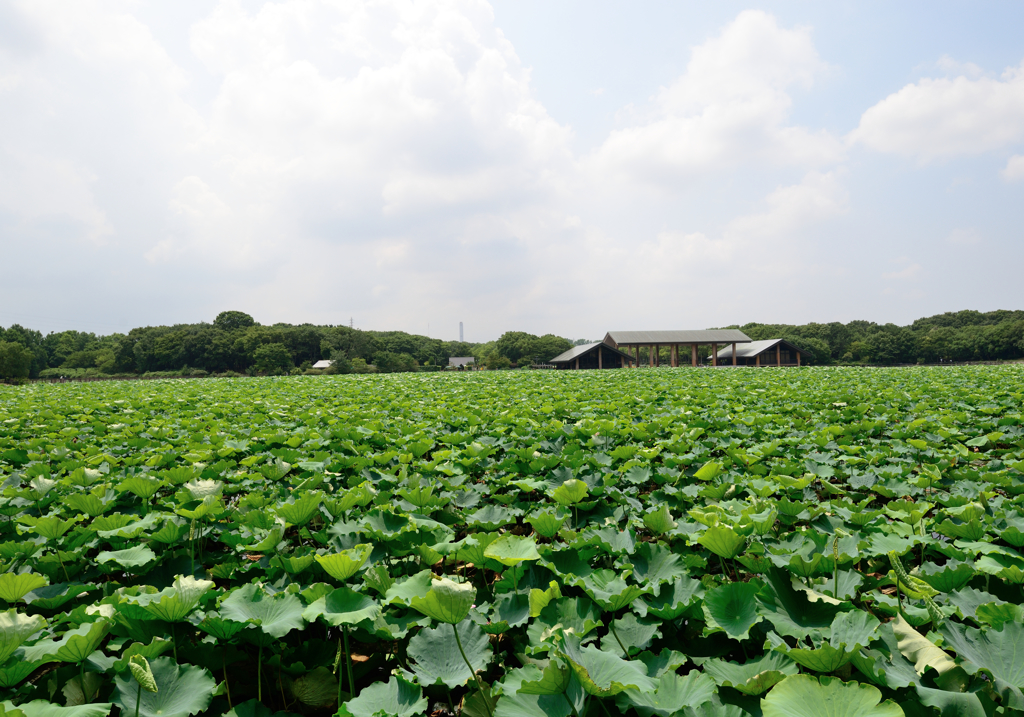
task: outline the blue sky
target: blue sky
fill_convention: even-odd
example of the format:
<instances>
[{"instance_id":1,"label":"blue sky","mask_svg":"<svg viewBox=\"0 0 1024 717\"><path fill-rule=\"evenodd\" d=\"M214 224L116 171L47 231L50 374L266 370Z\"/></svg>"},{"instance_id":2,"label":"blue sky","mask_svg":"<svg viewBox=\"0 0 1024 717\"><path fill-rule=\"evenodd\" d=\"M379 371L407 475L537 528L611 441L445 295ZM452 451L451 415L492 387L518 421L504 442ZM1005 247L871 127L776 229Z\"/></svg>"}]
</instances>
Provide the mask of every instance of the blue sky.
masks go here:
<instances>
[{"instance_id":1,"label":"blue sky","mask_svg":"<svg viewBox=\"0 0 1024 717\"><path fill-rule=\"evenodd\" d=\"M262 321L345 323L455 338L462 320L469 340L489 340L508 329L596 338L609 329L699 328L734 323L868 320L900 323L947 310L1024 308L1018 275L1024 262L1024 7L1018 3L734 3L495 0L323 2L312 0L193 2L0 0L0 326L17 322L47 331L73 328L106 333L142 325L210 320L222 309L246 310Z\"/></svg>"}]
</instances>

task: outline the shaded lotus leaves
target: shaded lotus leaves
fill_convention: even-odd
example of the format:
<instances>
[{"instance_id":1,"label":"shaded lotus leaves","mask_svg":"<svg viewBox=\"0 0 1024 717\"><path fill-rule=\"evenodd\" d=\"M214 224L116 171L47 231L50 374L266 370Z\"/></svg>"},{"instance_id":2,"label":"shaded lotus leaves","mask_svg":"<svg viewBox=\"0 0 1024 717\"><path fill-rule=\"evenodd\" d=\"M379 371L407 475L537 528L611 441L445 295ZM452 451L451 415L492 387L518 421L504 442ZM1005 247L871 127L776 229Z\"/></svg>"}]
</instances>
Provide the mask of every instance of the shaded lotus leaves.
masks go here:
<instances>
[{"instance_id":1,"label":"shaded lotus leaves","mask_svg":"<svg viewBox=\"0 0 1024 717\"><path fill-rule=\"evenodd\" d=\"M279 639L294 629L301 629L304 623L302 616L303 608L301 600L293 594L285 593L270 594L260 585L250 583L234 590L221 602L220 611L222 617L241 623L251 623L258 626L260 631L273 638Z\"/></svg>"},{"instance_id":2,"label":"shaded lotus leaves","mask_svg":"<svg viewBox=\"0 0 1024 717\"><path fill-rule=\"evenodd\" d=\"M587 693L599 697L615 695L631 687L642 692L654 692L658 683L648 676L642 662L624 660L614 654L600 650L593 646L580 647L579 638L567 633L562 645L561 654L570 664L576 676Z\"/></svg>"},{"instance_id":3,"label":"shaded lotus leaves","mask_svg":"<svg viewBox=\"0 0 1024 717\"><path fill-rule=\"evenodd\" d=\"M947 620L939 629L946 647L956 652L962 661L961 665L970 675L982 669L992 676L1007 706L1020 710L1024 708L1024 696L1021 691L1024 687L1024 661L1019 656L1024 653L1024 626L1016 622L1005 622L1000 629L976 629Z\"/></svg>"},{"instance_id":4,"label":"shaded lotus leaves","mask_svg":"<svg viewBox=\"0 0 1024 717\"><path fill-rule=\"evenodd\" d=\"M655 636L660 636L660 629L661 621L653 619L639 619L631 613L627 613L625 616L609 623L610 632L609 638L602 640L601 648L612 652L620 656L627 657L636 655L648 647ZM623 648L627 651L628 655L622 653Z\"/></svg>"},{"instance_id":5,"label":"shaded lotus leaves","mask_svg":"<svg viewBox=\"0 0 1024 717\"><path fill-rule=\"evenodd\" d=\"M462 656L453 631L458 630L464 653L475 671L483 671L491 661L492 651L488 636L476 623L467 620L457 625L441 625L436 628L424 628L409 640L407 654L415 663L413 669L420 684L425 685L442 683L451 689L463 685L474 677Z\"/></svg>"},{"instance_id":6,"label":"shaded lotus leaves","mask_svg":"<svg viewBox=\"0 0 1024 717\"><path fill-rule=\"evenodd\" d=\"M655 543L642 543L630 560L633 570L633 574L638 582L649 584L654 595L658 595L662 584L669 583L686 577L687 573L680 556L663 545Z\"/></svg>"},{"instance_id":7,"label":"shaded lotus leaves","mask_svg":"<svg viewBox=\"0 0 1024 717\"><path fill-rule=\"evenodd\" d=\"M770 651L759 657L741 664L727 661L723 659L710 659L703 664L702 670L719 685L732 688L749 695L760 695L789 675L797 674L799 670L796 662L780 652Z\"/></svg>"},{"instance_id":8,"label":"shaded lotus leaves","mask_svg":"<svg viewBox=\"0 0 1024 717\"><path fill-rule=\"evenodd\" d=\"M589 492L589 488L585 482L574 478L570 478L557 487L551 492L551 496L559 505L568 506L579 503L585 499Z\"/></svg>"},{"instance_id":9,"label":"shaded lotus leaves","mask_svg":"<svg viewBox=\"0 0 1024 717\"><path fill-rule=\"evenodd\" d=\"M611 570L597 570L577 582L597 604L607 611L616 611L628 605L637 598L651 591L651 588L637 586L627 584L623 578L631 574L628 570L621 573Z\"/></svg>"},{"instance_id":10,"label":"shaded lotus leaves","mask_svg":"<svg viewBox=\"0 0 1024 717\"><path fill-rule=\"evenodd\" d=\"M102 618L94 622L85 623L64 633L59 640L42 640L30 646L22 647L24 659L31 661L66 662L77 664L86 660L98 647L111 628L110 620Z\"/></svg>"},{"instance_id":11,"label":"shaded lotus leaves","mask_svg":"<svg viewBox=\"0 0 1024 717\"><path fill-rule=\"evenodd\" d=\"M561 510L550 510L540 511L530 516L529 521L535 532L545 538L552 538L561 528L569 514Z\"/></svg>"},{"instance_id":12,"label":"shaded lotus leaves","mask_svg":"<svg viewBox=\"0 0 1024 717\"><path fill-rule=\"evenodd\" d=\"M110 702L104 703L96 703L73 706L61 706L46 700L34 700L29 702L20 704L15 708L11 702L6 701L0 704L0 714L10 717L106 717L114 705Z\"/></svg>"},{"instance_id":13,"label":"shaded lotus leaves","mask_svg":"<svg viewBox=\"0 0 1024 717\"><path fill-rule=\"evenodd\" d=\"M709 701L715 693L715 683L710 677L698 671L693 671L682 677L674 672L667 672L658 679L656 690L644 691L630 688L616 695L616 705L624 712L631 707L642 717L668 717L677 713L687 707L697 707Z\"/></svg>"},{"instance_id":14,"label":"shaded lotus leaves","mask_svg":"<svg viewBox=\"0 0 1024 717\"><path fill-rule=\"evenodd\" d=\"M669 532L677 527L677 523L673 518L668 505L664 503L654 510L643 514L643 523L647 529L656 535L661 535Z\"/></svg>"},{"instance_id":15,"label":"shaded lotus leaves","mask_svg":"<svg viewBox=\"0 0 1024 717\"><path fill-rule=\"evenodd\" d=\"M903 717L903 712L898 705L889 700L882 702L882 693L873 686L851 682L846 684L837 678L827 677L816 678L808 675L791 675L776 685L761 702L763 717L820 717L824 715L831 717Z\"/></svg>"},{"instance_id":16,"label":"shaded lotus leaves","mask_svg":"<svg viewBox=\"0 0 1024 717\"><path fill-rule=\"evenodd\" d=\"M276 514L292 525L304 526L317 514L324 494L320 491L309 491L278 505L275 510Z\"/></svg>"},{"instance_id":17,"label":"shaded lotus leaves","mask_svg":"<svg viewBox=\"0 0 1024 717\"><path fill-rule=\"evenodd\" d=\"M321 618L329 624L336 627L342 625L353 625L366 620L374 620L381 614L381 608L375 601L365 595L354 591L346 587L342 587L312 602L302 613L302 618L309 622L314 622L317 618Z\"/></svg>"},{"instance_id":18,"label":"shaded lotus leaves","mask_svg":"<svg viewBox=\"0 0 1024 717\"><path fill-rule=\"evenodd\" d=\"M699 580L688 578L679 578L666 585L661 585L657 593L646 596L636 603L636 608L641 615L651 614L664 620L673 620L681 616L686 610L700 602L705 594L705 587Z\"/></svg>"},{"instance_id":19,"label":"shaded lotus leaves","mask_svg":"<svg viewBox=\"0 0 1024 717\"><path fill-rule=\"evenodd\" d=\"M773 568L766 575L769 584L757 594L757 611L770 622L780 635L801 639L819 630L830 627L834 618L841 610L841 606L832 604L822 600L811 601L806 591L795 590L788 575L777 568Z\"/></svg>"},{"instance_id":20,"label":"shaded lotus leaves","mask_svg":"<svg viewBox=\"0 0 1024 717\"><path fill-rule=\"evenodd\" d=\"M121 708L126 715L134 715L137 707L139 717L187 717L205 710L212 699L216 682L207 670L190 665L178 665L171 658L161 657L153 660L150 665L157 692L143 691L139 696L136 680L125 672L114 677L115 689L111 697L112 702Z\"/></svg>"},{"instance_id":21,"label":"shaded lotus leaves","mask_svg":"<svg viewBox=\"0 0 1024 717\"><path fill-rule=\"evenodd\" d=\"M136 546L127 549L112 551L102 551L96 557L96 562L100 564L112 562L129 572L147 565L157 560L157 555L147 546Z\"/></svg>"},{"instance_id":22,"label":"shaded lotus leaves","mask_svg":"<svg viewBox=\"0 0 1024 717\"><path fill-rule=\"evenodd\" d=\"M728 583L708 591L704 597L703 608L707 624L706 632L723 631L731 638L741 640L747 639L751 627L762 619L757 609L755 598L759 590L759 584L752 583Z\"/></svg>"},{"instance_id":23,"label":"shaded lotus leaves","mask_svg":"<svg viewBox=\"0 0 1024 717\"><path fill-rule=\"evenodd\" d=\"M339 717L373 717L382 714L392 717L411 717L425 712L428 705L419 686L407 681L400 676L389 678L388 682L378 682L362 690L357 697L340 705L338 713Z\"/></svg>"},{"instance_id":24,"label":"shaded lotus leaves","mask_svg":"<svg viewBox=\"0 0 1024 717\"><path fill-rule=\"evenodd\" d=\"M878 640L871 649L864 649L853 653L851 661L858 671L880 686L895 689L921 683L921 678L914 665L900 652L898 639L890 622L881 625L876 633Z\"/></svg>"},{"instance_id":25,"label":"shaded lotus leaves","mask_svg":"<svg viewBox=\"0 0 1024 717\"><path fill-rule=\"evenodd\" d=\"M324 708L329 707L337 701L338 678L334 676L329 668L320 666L290 682L289 687L290 691L298 701L305 705L316 708Z\"/></svg>"}]
</instances>

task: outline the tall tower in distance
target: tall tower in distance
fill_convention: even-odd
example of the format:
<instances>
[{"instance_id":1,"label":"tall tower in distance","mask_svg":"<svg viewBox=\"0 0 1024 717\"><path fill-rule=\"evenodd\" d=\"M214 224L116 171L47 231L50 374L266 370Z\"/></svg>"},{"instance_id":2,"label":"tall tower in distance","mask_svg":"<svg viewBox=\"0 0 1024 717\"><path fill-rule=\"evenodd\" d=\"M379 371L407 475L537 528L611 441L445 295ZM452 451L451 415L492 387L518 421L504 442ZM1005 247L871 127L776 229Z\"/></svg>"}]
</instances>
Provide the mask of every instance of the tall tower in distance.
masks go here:
<instances>
[{"instance_id":1,"label":"tall tower in distance","mask_svg":"<svg viewBox=\"0 0 1024 717\"><path fill-rule=\"evenodd\" d=\"M464 342L463 322L459 322L459 339L460 343Z\"/></svg>"}]
</instances>

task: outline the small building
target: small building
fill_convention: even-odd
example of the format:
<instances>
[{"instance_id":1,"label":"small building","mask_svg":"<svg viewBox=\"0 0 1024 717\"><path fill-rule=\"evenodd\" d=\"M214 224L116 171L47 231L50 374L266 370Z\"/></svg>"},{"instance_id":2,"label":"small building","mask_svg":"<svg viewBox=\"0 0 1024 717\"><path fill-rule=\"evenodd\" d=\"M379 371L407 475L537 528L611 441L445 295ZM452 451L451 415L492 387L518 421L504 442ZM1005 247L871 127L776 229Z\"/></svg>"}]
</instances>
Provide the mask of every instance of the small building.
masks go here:
<instances>
[{"instance_id":1,"label":"small building","mask_svg":"<svg viewBox=\"0 0 1024 717\"><path fill-rule=\"evenodd\" d=\"M659 366L661 346L667 346L670 351L670 365L677 368L684 359L687 348L691 356L691 363L695 368L698 364L698 347L702 345L710 345L713 364L717 366L721 354L717 346L724 344L731 344L731 349L727 349L726 357L731 361L733 356L737 356L737 345L751 342L750 338L741 331L734 329L717 329L713 330L613 331L607 333L604 339L604 343L617 349L632 350L635 354L635 362L639 366L640 348L646 346L649 350L649 366Z\"/></svg>"},{"instance_id":2,"label":"small building","mask_svg":"<svg viewBox=\"0 0 1024 717\"><path fill-rule=\"evenodd\" d=\"M603 342L596 342L573 347L548 361L558 369L599 369L622 368L628 367L634 361L629 355Z\"/></svg>"},{"instance_id":3,"label":"small building","mask_svg":"<svg viewBox=\"0 0 1024 717\"><path fill-rule=\"evenodd\" d=\"M471 356L469 357L450 357L448 366L453 368L462 369L475 367L475 358Z\"/></svg>"},{"instance_id":4,"label":"small building","mask_svg":"<svg viewBox=\"0 0 1024 717\"><path fill-rule=\"evenodd\" d=\"M800 350L784 339L772 339L751 342L738 348L736 354L736 365L749 366L800 366L802 362L802 354ZM718 353L718 360L722 361L732 356L728 349L724 349Z\"/></svg>"},{"instance_id":5,"label":"small building","mask_svg":"<svg viewBox=\"0 0 1024 717\"><path fill-rule=\"evenodd\" d=\"M322 359L313 364L312 367L314 369L326 369L333 365L333 360Z\"/></svg>"}]
</instances>

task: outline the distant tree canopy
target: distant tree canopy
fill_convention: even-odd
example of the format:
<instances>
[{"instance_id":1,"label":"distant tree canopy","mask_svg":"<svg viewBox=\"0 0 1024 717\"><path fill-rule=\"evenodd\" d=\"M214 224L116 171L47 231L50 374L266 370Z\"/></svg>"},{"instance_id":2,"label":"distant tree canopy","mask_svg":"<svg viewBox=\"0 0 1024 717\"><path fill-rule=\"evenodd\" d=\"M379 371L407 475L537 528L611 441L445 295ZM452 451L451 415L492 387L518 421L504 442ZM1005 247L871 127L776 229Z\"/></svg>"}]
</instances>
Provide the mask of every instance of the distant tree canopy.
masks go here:
<instances>
[{"instance_id":1,"label":"distant tree canopy","mask_svg":"<svg viewBox=\"0 0 1024 717\"><path fill-rule=\"evenodd\" d=\"M21 377L27 360L29 377L70 373L78 375L131 374L180 371L186 367L211 373L280 373L327 358L338 361L338 372L365 373L379 362L379 371L407 371L422 366L444 366L451 356L475 356L479 365L493 368L546 362L571 347L574 342L550 334L539 336L520 331L506 332L498 340L482 344L453 342L400 332L363 331L346 326L293 325L289 324L260 325L249 315L239 311L226 311L209 323L134 328L126 334L101 335L75 331L54 332L47 335L18 325L0 329L0 342L21 348L4 348L0 378ZM864 322L791 325L749 324L737 326L754 339L784 338L803 350L809 363L846 363L887 364L1024 358L1024 311L961 311L920 319L908 326Z\"/></svg>"},{"instance_id":2,"label":"distant tree canopy","mask_svg":"<svg viewBox=\"0 0 1024 717\"><path fill-rule=\"evenodd\" d=\"M543 363L571 348L574 344L567 339L548 334L539 337L525 332L513 331L504 333L495 343L494 348L498 354L517 364L528 363Z\"/></svg>"},{"instance_id":3,"label":"distant tree canopy","mask_svg":"<svg viewBox=\"0 0 1024 717\"><path fill-rule=\"evenodd\" d=\"M10 341L0 341L0 379L13 379L28 378L34 357L31 351L21 344Z\"/></svg>"}]
</instances>

